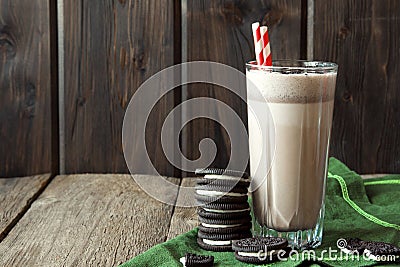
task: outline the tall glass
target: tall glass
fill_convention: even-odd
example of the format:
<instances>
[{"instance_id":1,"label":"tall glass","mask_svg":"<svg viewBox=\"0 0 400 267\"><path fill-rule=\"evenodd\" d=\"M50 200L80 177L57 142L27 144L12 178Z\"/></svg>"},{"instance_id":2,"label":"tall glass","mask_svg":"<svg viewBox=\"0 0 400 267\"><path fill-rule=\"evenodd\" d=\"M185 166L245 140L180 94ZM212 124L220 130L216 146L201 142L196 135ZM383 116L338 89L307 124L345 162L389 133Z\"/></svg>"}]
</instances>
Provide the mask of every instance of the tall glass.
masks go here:
<instances>
[{"instance_id":1,"label":"tall glass","mask_svg":"<svg viewBox=\"0 0 400 267\"><path fill-rule=\"evenodd\" d=\"M272 66L259 66L250 61L246 66L250 160L250 170L252 178L252 206L254 215L253 224L253 234L261 236L278 236L287 238L291 246L298 249L313 248L321 245L323 225L325 186L327 172L328 152L332 120L337 70L337 65L333 63L300 61L275 61Z\"/></svg>"}]
</instances>

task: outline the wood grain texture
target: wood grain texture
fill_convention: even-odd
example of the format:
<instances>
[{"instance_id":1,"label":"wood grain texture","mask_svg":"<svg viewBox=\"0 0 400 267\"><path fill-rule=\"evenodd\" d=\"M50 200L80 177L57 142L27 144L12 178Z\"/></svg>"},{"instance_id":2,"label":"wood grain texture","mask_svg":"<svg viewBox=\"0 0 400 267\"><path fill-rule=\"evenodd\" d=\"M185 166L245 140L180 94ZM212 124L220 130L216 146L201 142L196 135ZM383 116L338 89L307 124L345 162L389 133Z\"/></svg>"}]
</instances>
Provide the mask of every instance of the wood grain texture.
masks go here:
<instances>
[{"instance_id":1,"label":"wood grain texture","mask_svg":"<svg viewBox=\"0 0 400 267\"><path fill-rule=\"evenodd\" d=\"M84 175L57 176L38 199L33 203L30 209L0 244L0 266L115 266L122 263L153 246L166 240L173 207L157 201L146 194L141 190L129 175ZM177 178L169 178L170 182L179 183Z\"/></svg>"},{"instance_id":2,"label":"wood grain texture","mask_svg":"<svg viewBox=\"0 0 400 267\"><path fill-rule=\"evenodd\" d=\"M121 135L123 117L130 99L141 83L157 72L174 63L174 0L158 1L111 0L101 1L92 1L74 0L65 2L65 83L66 93L65 97L66 139L66 172L128 172L123 155ZM159 101L150 117L147 129L147 150L159 172L165 175L174 175L174 169L163 155L160 143L160 130L165 117L173 107L176 100L172 92ZM136 151L136 164L133 169L141 167L145 151ZM159 93L159 88L154 88L154 94Z\"/></svg>"},{"instance_id":3,"label":"wood grain texture","mask_svg":"<svg viewBox=\"0 0 400 267\"><path fill-rule=\"evenodd\" d=\"M400 111L398 104L400 100L399 86L400 80L400 55L399 51L400 43L400 2L395 0L369 0L363 1L349 0L331 1L315 0L314 35L314 59L335 61L339 64L339 68L332 133L331 154L343 161L352 169L361 173L396 173L400 172Z\"/></svg>"},{"instance_id":4,"label":"wood grain texture","mask_svg":"<svg viewBox=\"0 0 400 267\"><path fill-rule=\"evenodd\" d=\"M301 8L301 1L290 0L286 1L235 1L231 0L203 1L188 1L187 23L188 61L201 60L214 61L228 65L244 71L245 63L255 58L251 29L251 23L258 21L270 27L270 36L273 58L289 58L296 59L300 58ZM210 166L219 167L226 167L231 156L231 143L227 132L220 124L209 119L195 119L182 129L182 141L183 153L191 160L200 158L199 144L202 139L211 138L215 142L217 149L216 157ZM224 88L207 84L193 84L188 86L187 92L182 94L182 101L198 97L206 97L218 99L231 107L240 117L245 125L247 125L247 108L245 103L233 93ZM219 121L224 119L232 121L229 117L230 115L223 112L217 107L208 105L203 107L204 111L210 109L218 116ZM247 137L243 137L241 148L242 153L248 153ZM193 110L187 109L185 116L191 117L195 115ZM245 92L246 88L242 86L241 90Z\"/></svg>"},{"instance_id":5,"label":"wood grain texture","mask_svg":"<svg viewBox=\"0 0 400 267\"><path fill-rule=\"evenodd\" d=\"M52 172L52 156L57 163L57 155L52 155L52 143L51 100L51 79L50 30L49 1L11 0L0 0L0 7L0 110L0 177L13 177Z\"/></svg>"},{"instance_id":6,"label":"wood grain texture","mask_svg":"<svg viewBox=\"0 0 400 267\"><path fill-rule=\"evenodd\" d=\"M198 225L197 211L197 207L175 207L173 215L171 221L167 238L168 240L191 230ZM185 195L180 190L177 198L177 204L188 203L187 200L192 201L189 203L195 204L194 195L194 187L196 183L196 178L182 178L181 187L193 187L193 192L191 196Z\"/></svg>"},{"instance_id":7,"label":"wood grain texture","mask_svg":"<svg viewBox=\"0 0 400 267\"><path fill-rule=\"evenodd\" d=\"M11 178L0 178L0 242L23 215L38 195L48 183L50 179L50 174L43 174L34 176Z\"/></svg>"}]
</instances>

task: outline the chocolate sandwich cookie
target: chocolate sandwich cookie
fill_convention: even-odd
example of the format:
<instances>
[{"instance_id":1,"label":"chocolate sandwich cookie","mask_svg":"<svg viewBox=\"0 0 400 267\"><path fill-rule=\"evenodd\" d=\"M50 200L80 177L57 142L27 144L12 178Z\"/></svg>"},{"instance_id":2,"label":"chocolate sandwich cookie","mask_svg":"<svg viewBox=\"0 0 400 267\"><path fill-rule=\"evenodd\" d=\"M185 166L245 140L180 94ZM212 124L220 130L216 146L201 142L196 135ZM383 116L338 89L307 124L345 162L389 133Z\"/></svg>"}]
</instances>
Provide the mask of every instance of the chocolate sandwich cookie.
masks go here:
<instances>
[{"instance_id":1,"label":"chocolate sandwich cookie","mask_svg":"<svg viewBox=\"0 0 400 267\"><path fill-rule=\"evenodd\" d=\"M250 212L249 208L241 210L235 211L233 209L232 213L230 210L220 210L223 212L212 212L216 210L210 209L198 208L197 212L199 216L204 217L202 218L217 219L223 219L221 220L229 219L242 218L248 216Z\"/></svg>"},{"instance_id":2,"label":"chocolate sandwich cookie","mask_svg":"<svg viewBox=\"0 0 400 267\"><path fill-rule=\"evenodd\" d=\"M231 241L230 240L226 241L222 241L208 240L204 240L200 238L197 238L197 242L199 246L205 250L211 251L220 252L232 251Z\"/></svg>"},{"instance_id":3,"label":"chocolate sandwich cookie","mask_svg":"<svg viewBox=\"0 0 400 267\"><path fill-rule=\"evenodd\" d=\"M251 216L249 215L244 217L231 219L214 219L206 218L201 216L197 216L201 224L202 225L206 227L213 228L225 228L234 227L246 224L250 222L251 222Z\"/></svg>"},{"instance_id":4,"label":"chocolate sandwich cookie","mask_svg":"<svg viewBox=\"0 0 400 267\"><path fill-rule=\"evenodd\" d=\"M250 184L250 181L246 180L242 181L233 179L226 179L220 178L222 179L210 178L200 178L202 179L197 179L196 182L199 185L204 185L211 184L221 186L227 186L231 188L235 186L244 187L244 188L248 188Z\"/></svg>"},{"instance_id":5,"label":"chocolate sandwich cookie","mask_svg":"<svg viewBox=\"0 0 400 267\"><path fill-rule=\"evenodd\" d=\"M208 184L206 185L196 185L195 188L195 193L199 195L208 196L246 196L248 192L248 188L244 187L236 186L232 187L219 185Z\"/></svg>"},{"instance_id":6,"label":"chocolate sandwich cookie","mask_svg":"<svg viewBox=\"0 0 400 267\"><path fill-rule=\"evenodd\" d=\"M201 169L196 169L195 174L200 176L211 175L227 176L239 178L248 179L249 177L248 173L240 171L223 169L217 168L203 168Z\"/></svg>"},{"instance_id":7,"label":"chocolate sandwich cookie","mask_svg":"<svg viewBox=\"0 0 400 267\"><path fill-rule=\"evenodd\" d=\"M200 247L207 250L216 251L231 251L232 249L232 241L235 240L251 236L251 235L250 231L237 233L221 234L212 234L199 231L198 233L198 237L197 241Z\"/></svg>"},{"instance_id":8,"label":"chocolate sandwich cookie","mask_svg":"<svg viewBox=\"0 0 400 267\"><path fill-rule=\"evenodd\" d=\"M210 230L206 232L218 232L218 230L225 232L232 232L232 228L241 227L251 224L251 218L248 203L238 204L228 204L224 205L220 204L211 203L205 206L198 209L199 221L201 222L200 226L207 228L212 228L217 230ZM227 207L233 209L228 211ZM235 205L233 206L225 206L227 205Z\"/></svg>"},{"instance_id":9,"label":"chocolate sandwich cookie","mask_svg":"<svg viewBox=\"0 0 400 267\"><path fill-rule=\"evenodd\" d=\"M211 196L195 194L195 198L199 204L206 204L211 202L216 203L243 203L248 201L248 196L247 194L236 196Z\"/></svg>"},{"instance_id":10,"label":"chocolate sandwich cookie","mask_svg":"<svg viewBox=\"0 0 400 267\"><path fill-rule=\"evenodd\" d=\"M259 264L267 263L276 260L280 258L287 257L290 248L288 248L288 242L286 239L277 237L252 237L239 240L232 241L232 248L235 252L235 257L240 261L248 263Z\"/></svg>"},{"instance_id":11,"label":"chocolate sandwich cookie","mask_svg":"<svg viewBox=\"0 0 400 267\"><path fill-rule=\"evenodd\" d=\"M400 262L400 248L388 243L375 241L365 241L358 238L349 238L344 240L346 240L346 247L340 247L343 252L350 254L354 254L356 253L360 255L364 254L367 258L371 260L382 261L391 261Z\"/></svg>"},{"instance_id":12,"label":"chocolate sandwich cookie","mask_svg":"<svg viewBox=\"0 0 400 267\"><path fill-rule=\"evenodd\" d=\"M246 233L250 231L251 227L251 218L250 216L242 218L236 219L218 219L220 220L204 218L199 216L200 225L198 226L199 230L204 233L217 234L230 234L240 232L242 231Z\"/></svg>"},{"instance_id":13,"label":"chocolate sandwich cookie","mask_svg":"<svg viewBox=\"0 0 400 267\"><path fill-rule=\"evenodd\" d=\"M223 227L225 228L218 227L220 228L210 227L205 226L202 224L198 225L199 232L200 231L204 233L217 234L227 234L241 232L250 232L252 227L251 222L247 222L247 223L237 225L230 227Z\"/></svg>"},{"instance_id":14,"label":"chocolate sandwich cookie","mask_svg":"<svg viewBox=\"0 0 400 267\"><path fill-rule=\"evenodd\" d=\"M360 255L363 253L364 249L365 246L363 241L361 239L357 238L347 238L349 239L345 239L345 246L341 247L339 246L340 244L338 243L339 248L344 252L348 254L353 254L357 253Z\"/></svg>"},{"instance_id":15,"label":"chocolate sandwich cookie","mask_svg":"<svg viewBox=\"0 0 400 267\"><path fill-rule=\"evenodd\" d=\"M236 233L220 234L215 234L198 231L198 237L203 239L218 240L222 241L227 240L238 240L243 238L247 238L251 236L251 233L249 232L240 232Z\"/></svg>"},{"instance_id":16,"label":"chocolate sandwich cookie","mask_svg":"<svg viewBox=\"0 0 400 267\"><path fill-rule=\"evenodd\" d=\"M186 254L184 257L180 258L180 262L182 263L184 267L209 267L213 266L214 261L214 257L213 256L203 255L198 255L190 253L186 253Z\"/></svg>"},{"instance_id":17,"label":"chocolate sandwich cookie","mask_svg":"<svg viewBox=\"0 0 400 267\"><path fill-rule=\"evenodd\" d=\"M237 203L214 203L213 202L199 206L205 210L205 211L217 213L227 213L242 212L247 211L245 212L250 212L250 207L248 203L249 202Z\"/></svg>"},{"instance_id":18,"label":"chocolate sandwich cookie","mask_svg":"<svg viewBox=\"0 0 400 267\"><path fill-rule=\"evenodd\" d=\"M366 241L362 241L364 246L364 255L366 255L369 259L374 260L380 261L385 261L400 262L400 248L388 243L382 242Z\"/></svg>"}]
</instances>

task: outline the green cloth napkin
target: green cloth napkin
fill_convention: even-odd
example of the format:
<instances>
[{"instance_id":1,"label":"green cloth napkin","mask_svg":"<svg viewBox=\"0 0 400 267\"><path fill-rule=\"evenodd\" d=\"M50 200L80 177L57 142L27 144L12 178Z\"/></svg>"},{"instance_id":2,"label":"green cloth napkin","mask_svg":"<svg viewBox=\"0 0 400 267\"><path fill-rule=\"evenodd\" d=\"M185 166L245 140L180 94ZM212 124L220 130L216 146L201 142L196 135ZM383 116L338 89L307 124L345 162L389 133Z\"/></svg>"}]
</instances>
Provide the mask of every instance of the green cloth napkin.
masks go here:
<instances>
[{"instance_id":1,"label":"green cloth napkin","mask_svg":"<svg viewBox=\"0 0 400 267\"><path fill-rule=\"evenodd\" d=\"M400 246L400 175L392 175L381 178L364 180L356 173L348 169L345 165L335 158L330 158L329 165L329 172L327 180L326 202L323 242L321 246L315 250L316 257L310 254L303 259L295 259L295 255L287 261L278 262L262 266L364 266L379 265L383 263L367 260L362 257L354 259L343 253L332 251L332 257L325 253L321 255L322 250L334 249L338 250L336 243L339 238L357 237L365 240L384 241ZM120 266L126 267L137 266L163 266L167 267L182 266L178 259L188 252L207 255L213 255L215 259L215 266L257 266L240 262L235 259L233 252L212 252L201 249L196 242L197 228L164 243L157 245Z\"/></svg>"}]
</instances>

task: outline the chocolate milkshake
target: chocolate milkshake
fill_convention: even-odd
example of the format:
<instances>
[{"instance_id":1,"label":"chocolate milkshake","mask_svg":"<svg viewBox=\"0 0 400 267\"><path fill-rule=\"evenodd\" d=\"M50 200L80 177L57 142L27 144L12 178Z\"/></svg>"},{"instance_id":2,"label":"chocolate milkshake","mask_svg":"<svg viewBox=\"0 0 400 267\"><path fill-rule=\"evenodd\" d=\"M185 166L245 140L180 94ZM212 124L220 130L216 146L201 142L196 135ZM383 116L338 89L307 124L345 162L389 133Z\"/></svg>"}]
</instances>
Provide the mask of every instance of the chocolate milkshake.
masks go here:
<instances>
[{"instance_id":1,"label":"chocolate milkshake","mask_svg":"<svg viewBox=\"0 0 400 267\"><path fill-rule=\"evenodd\" d=\"M290 239L291 232L296 233L296 241L291 241L295 247L314 246L321 241L324 193L329 141L332 119L337 66L333 64L316 62L290 62L295 68L289 68L289 62L279 62L283 67L269 67L255 68L247 65L248 93L248 119L250 154L250 168L252 179L252 195L253 209L259 234L266 235L284 233ZM253 87L257 87L261 94L255 95ZM307 244L309 240L314 238L312 244ZM320 233L313 232L317 227ZM299 234L299 230L305 232Z\"/></svg>"}]
</instances>

